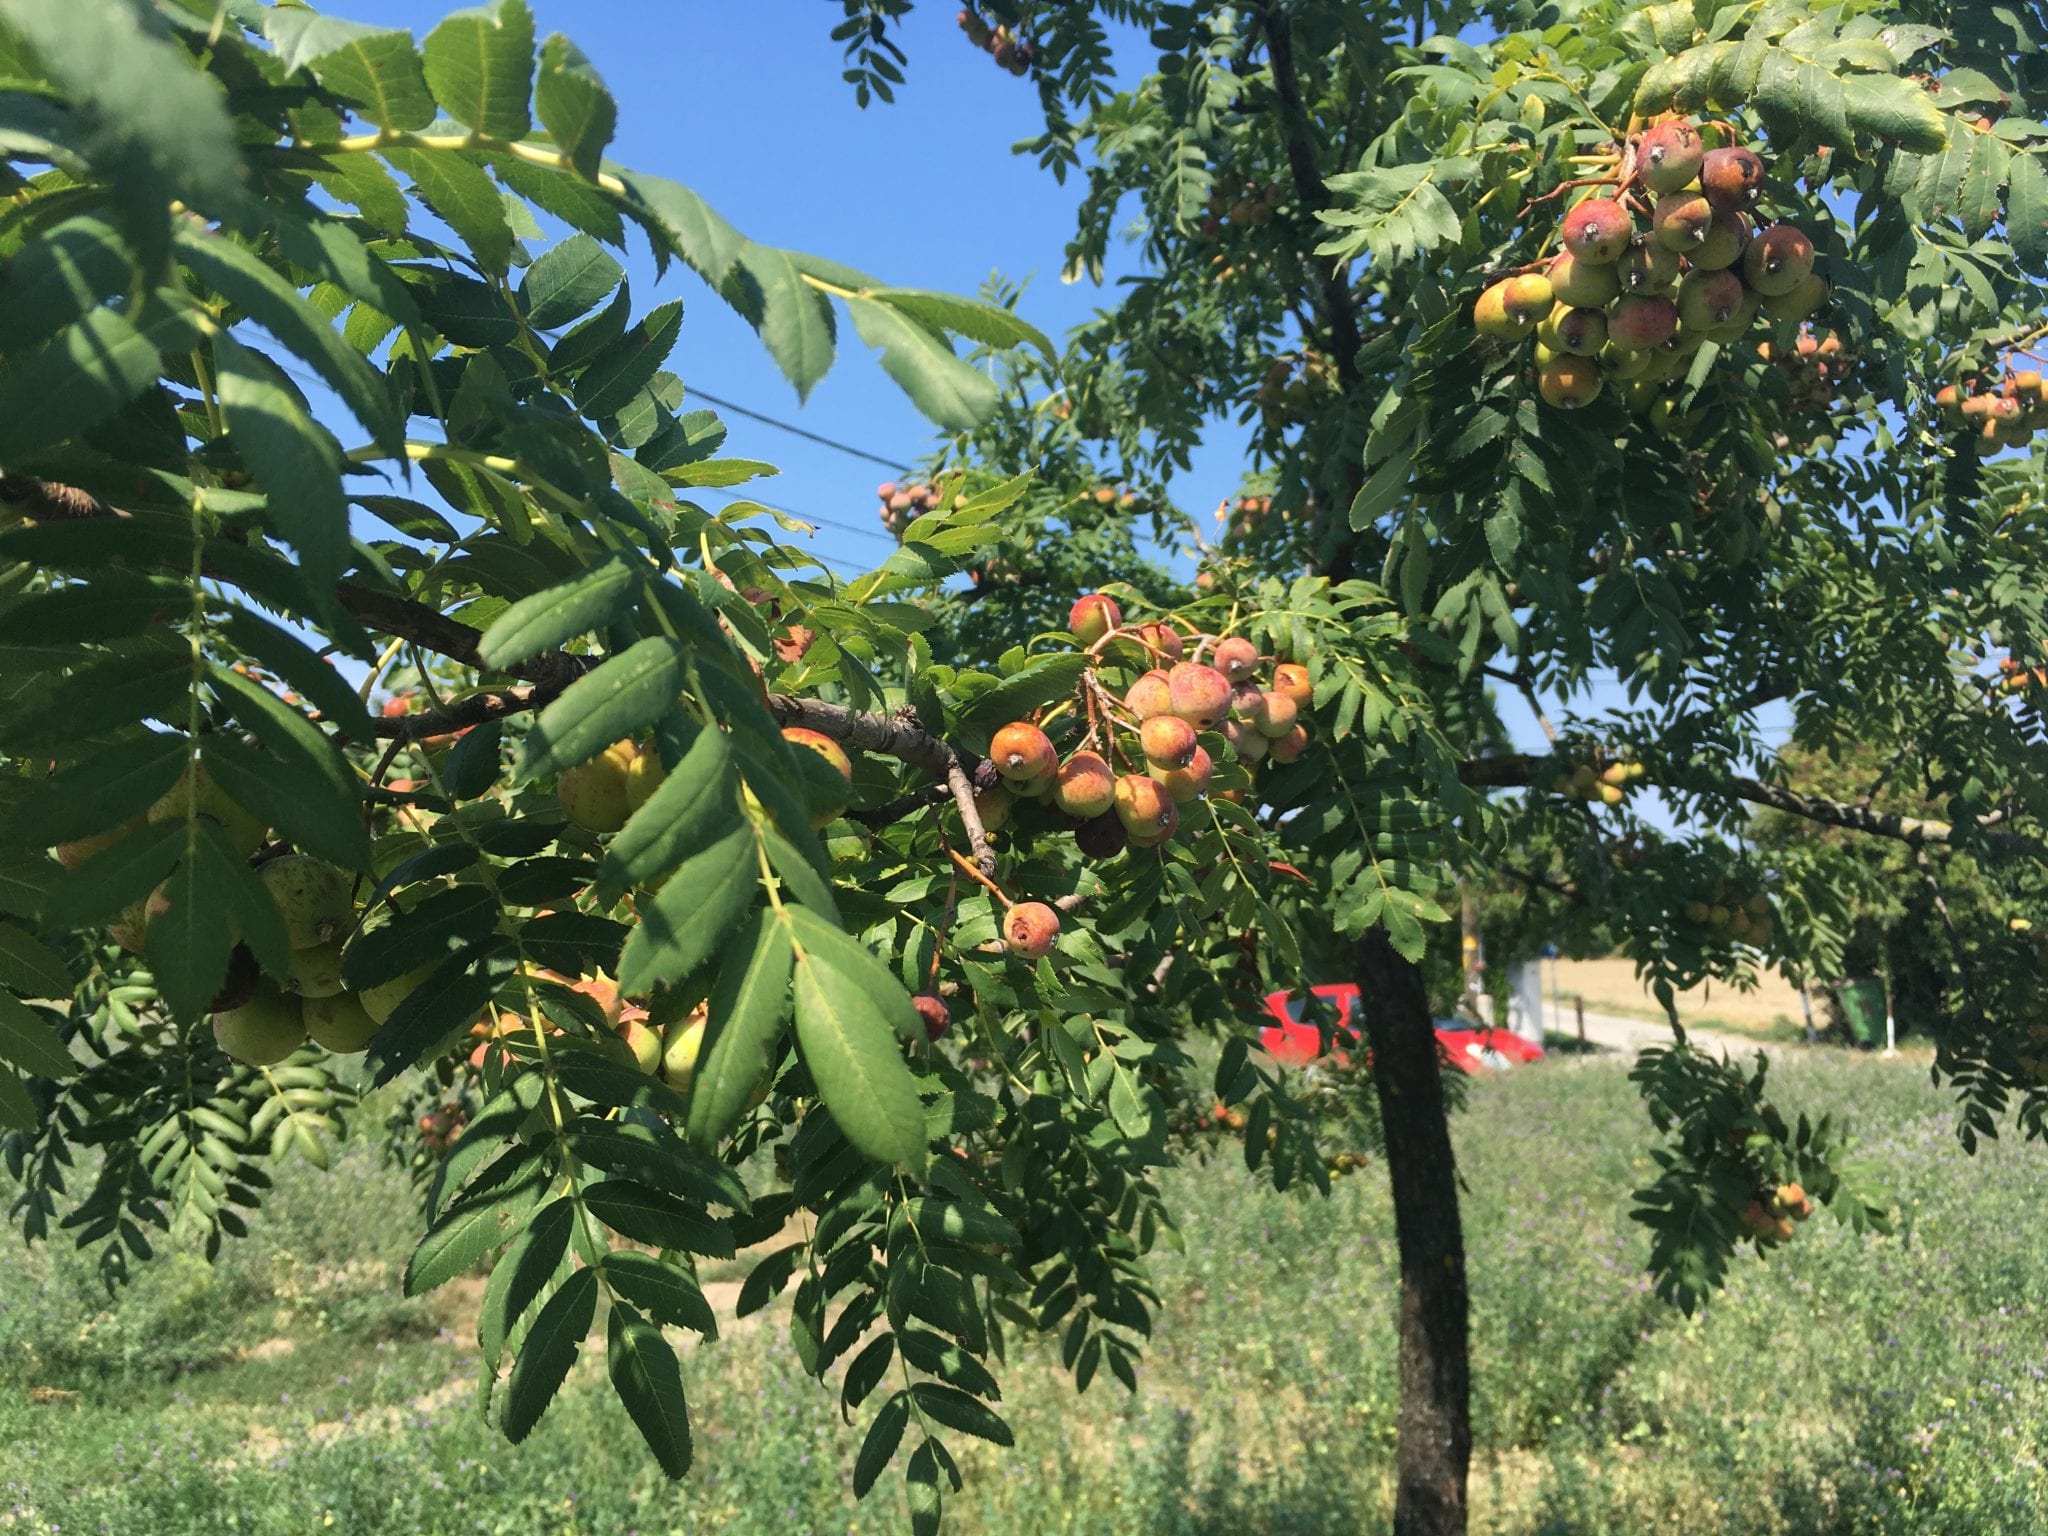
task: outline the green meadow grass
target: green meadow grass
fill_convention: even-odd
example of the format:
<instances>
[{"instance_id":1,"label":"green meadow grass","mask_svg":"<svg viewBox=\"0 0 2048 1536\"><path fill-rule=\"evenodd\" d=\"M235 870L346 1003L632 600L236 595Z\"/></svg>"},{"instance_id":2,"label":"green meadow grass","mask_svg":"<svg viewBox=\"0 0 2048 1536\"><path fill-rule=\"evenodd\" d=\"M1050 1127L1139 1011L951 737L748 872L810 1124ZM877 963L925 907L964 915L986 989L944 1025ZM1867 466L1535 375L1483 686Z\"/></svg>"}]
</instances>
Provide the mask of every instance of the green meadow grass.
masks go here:
<instances>
[{"instance_id":1,"label":"green meadow grass","mask_svg":"<svg viewBox=\"0 0 2048 1536\"><path fill-rule=\"evenodd\" d=\"M1780 1063L1776 1102L1853 1118L1865 1163L1898 1199L1899 1235L1860 1239L1819 1216L1769 1260L1746 1258L1704 1315L1688 1321L1650 1296L1625 1196L1649 1171L1647 1126L1619 1061L1562 1061L1477 1083L1457 1127L1473 1278L1477 1435L1473 1530L1505 1536L1822 1533L2029 1536L2048 1529L2048 1152L2007 1143L1966 1159L1954 1143L1945 1101L1913 1066L1829 1053ZM405 1183L357 1144L329 1178L294 1166L252 1234L211 1268L192 1255L165 1255L110 1304L85 1261L44 1247L0 1270L0 1533L307 1536L318 1532L593 1536L905 1530L900 1486L888 1479L862 1504L846 1488L860 1433L795 1366L776 1310L687 1357L698 1466L682 1485L663 1482L588 1357L527 1445L511 1448L480 1419L467 1314L475 1287L404 1302L395 1282L410 1241ZM1166 1309L1135 1399L1105 1379L1079 1399L1044 1346L1020 1342L1000 1372L1019 1445L1007 1451L953 1438L970 1481L947 1509L960 1533L1342 1536L1384 1529L1393 1444L1392 1302L1396 1261L1388 1200L1376 1165L1319 1199L1263 1194L1234 1160L1169 1175L1186 1249L1155 1263Z\"/></svg>"}]
</instances>

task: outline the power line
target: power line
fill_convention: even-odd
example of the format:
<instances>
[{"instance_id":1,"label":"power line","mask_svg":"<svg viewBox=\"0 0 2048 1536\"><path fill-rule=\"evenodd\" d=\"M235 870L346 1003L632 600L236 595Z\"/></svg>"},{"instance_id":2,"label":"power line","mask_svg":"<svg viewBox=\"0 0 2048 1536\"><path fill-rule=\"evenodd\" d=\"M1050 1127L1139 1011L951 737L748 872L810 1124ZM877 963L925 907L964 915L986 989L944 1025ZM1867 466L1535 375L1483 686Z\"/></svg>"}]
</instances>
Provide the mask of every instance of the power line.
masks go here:
<instances>
[{"instance_id":1,"label":"power line","mask_svg":"<svg viewBox=\"0 0 2048 1536\"><path fill-rule=\"evenodd\" d=\"M902 463L835 440L721 398L699 388L686 387L686 393L711 404L821 445L901 473L908 473L908 467Z\"/></svg>"},{"instance_id":2,"label":"power line","mask_svg":"<svg viewBox=\"0 0 2048 1536\"><path fill-rule=\"evenodd\" d=\"M874 529L819 516L765 501L759 498L728 492L721 488L690 488L691 493L705 489L711 489L717 494L729 496L726 507L745 501L807 523L894 545L899 542L891 535Z\"/></svg>"}]
</instances>

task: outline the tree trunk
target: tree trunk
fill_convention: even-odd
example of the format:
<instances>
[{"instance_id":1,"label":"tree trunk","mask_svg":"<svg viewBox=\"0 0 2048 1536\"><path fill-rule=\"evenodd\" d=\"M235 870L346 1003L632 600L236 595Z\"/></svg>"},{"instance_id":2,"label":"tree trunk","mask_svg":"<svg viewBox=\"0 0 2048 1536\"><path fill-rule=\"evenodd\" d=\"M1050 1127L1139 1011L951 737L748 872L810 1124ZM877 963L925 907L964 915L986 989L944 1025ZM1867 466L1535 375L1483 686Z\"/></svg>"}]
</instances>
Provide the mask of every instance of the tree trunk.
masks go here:
<instances>
[{"instance_id":1,"label":"tree trunk","mask_svg":"<svg viewBox=\"0 0 2048 1536\"><path fill-rule=\"evenodd\" d=\"M1401 1262L1402 1284L1399 1332L1398 1488L1393 1536L1465 1536L1466 1488L1471 1445L1467 1283L1454 1160L1440 1075L1438 1048L1421 968L1404 960L1377 928L1358 942L1355 957L1376 1090L1382 1115Z\"/></svg>"}]
</instances>

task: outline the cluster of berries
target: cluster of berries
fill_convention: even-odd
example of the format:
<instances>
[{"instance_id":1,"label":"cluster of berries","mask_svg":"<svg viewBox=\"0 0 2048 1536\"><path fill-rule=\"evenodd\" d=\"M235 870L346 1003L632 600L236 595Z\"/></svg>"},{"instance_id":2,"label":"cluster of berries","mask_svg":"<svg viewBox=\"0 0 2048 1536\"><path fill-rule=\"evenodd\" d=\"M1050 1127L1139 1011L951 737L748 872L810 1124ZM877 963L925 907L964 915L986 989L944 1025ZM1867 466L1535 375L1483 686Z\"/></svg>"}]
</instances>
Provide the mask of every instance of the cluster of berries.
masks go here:
<instances>
[{"instance_id":1,"label":"cluster of berries","mask_svg":"<svg viewBox=\"0 0 2048 1536\"><path fill-rule=\"evenodd\" d=\"M1766 181L1765 162L1749 148L1729 142L1713 148L1692 121L1673 116L1644 131L1628 148L1616 176L1567 210L1558 227L1562 250L1545 264L1494 283L1477 299L1473 322L1483 333L1512 341L1532 337L1539 393L1552 406L1571 410L1592 403L1611 380L1627 386L1628 403L1662 428L1679 426L1678 408L1663 386L1685 374L1694 353L1709 340L1724 345L1740 338L1761 312L1776 320L1806 320L1822 306L1829 292L1809 236L1788 222L1760 226L1754 214Z\"/></svg>"},{"instance_id":2,"label":"cluster of berries","mask_svg":"<svg viewBox=\"0 0 2048 1536\"><path fill-rule=\"evenodd\" d=\"M1978 453L1986 458L2004 449L2023 445L2035 431L2048 424L2048 382L2037 368L2015 370L2007 366L1996 380L1973 376L1938 390L1935 399L1944 424L1953 429L1971 431Z\"/></svg>"},{"instance_id":3,"label":"cluster of berries","mask_svg":"<svg viewBox=\"0 0 2048 1536\"><path fill-rule=\"evenodd\" d=\"M989 53L996 64L1016 76L1023 76L1031 69L1036 53L1029 41L1015 36L1006 24L990 24L973 6L959 10L957 17L958 25L973 45Z\"/></svg>"}]
</instances>

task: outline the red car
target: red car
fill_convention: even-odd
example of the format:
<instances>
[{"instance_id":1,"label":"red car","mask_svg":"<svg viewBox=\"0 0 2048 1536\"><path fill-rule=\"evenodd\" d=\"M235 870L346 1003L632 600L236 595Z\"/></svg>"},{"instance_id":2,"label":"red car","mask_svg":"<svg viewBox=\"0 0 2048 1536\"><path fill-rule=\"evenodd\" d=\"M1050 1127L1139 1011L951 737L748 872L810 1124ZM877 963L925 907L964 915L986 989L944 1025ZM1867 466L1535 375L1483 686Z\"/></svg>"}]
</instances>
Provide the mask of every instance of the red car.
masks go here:
<instances>
[{"instance_id":1,"label":"red car","mask_svg":"<svg viewBox=\"0 0 2048 1536\"><path fill-rule=\"evenodd\" d=\"M1436 1032L1445 1060L1460 1070L1471 1074L1482 1068L1501 1069L1543 1057L1542 1048L1507 1030L1484 1027L1472 1019L1437 1019ZM1302 1021L1302 1006L1289 992L1276 992L1266 996L1265 1005L1277 1022L1260 1030L1261 1045L1276 1059L1289 1066L1304 1066L1321 1054L1321 1039L1317 1026ZM1311 987L1312 994L1330 1004L1336 1013L1334 1035L1355 1040L1361 1036L1361 1024L1353 1022L1360 1006L1360 992L1355 984L1336 984ZM1341 1064L1348 1060L1348 1054L1340 1050L1333 1053Z\"/></svg>"}]
</instances>

